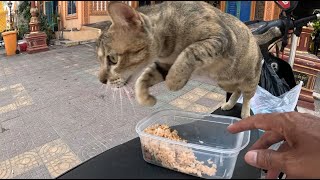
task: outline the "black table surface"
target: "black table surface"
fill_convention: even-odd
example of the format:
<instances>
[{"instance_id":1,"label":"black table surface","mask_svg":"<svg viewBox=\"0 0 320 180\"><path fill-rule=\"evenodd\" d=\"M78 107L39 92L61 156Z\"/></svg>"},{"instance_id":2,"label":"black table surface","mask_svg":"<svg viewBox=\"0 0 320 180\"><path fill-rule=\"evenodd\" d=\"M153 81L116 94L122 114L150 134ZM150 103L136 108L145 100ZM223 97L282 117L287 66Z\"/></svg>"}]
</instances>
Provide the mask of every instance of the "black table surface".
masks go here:
<instances>
[{"instance_id":1,"label":"black table surface","mask_svg":"<svg viewBox=\"0 0 320 180\"><path fill-rule=\"evenodd\" d=\"M197 177L192 176L181 173L157 166L145 162L142 155L141 147L139 137L108 150L61 175L56 179L196 179ZM248 179L255 179L260 178L260 170L249 165L244 162L244 156L248 149L258 138L259 134L257 130L251 131L250 142L246 148L239 153L232 179L233 178L238 179L250 178ZM241 105L237 104L236 107L229 111L222 111L219 107L213 114L225 115L229 116L240 117Z\"/></svg>"}]
</instances>

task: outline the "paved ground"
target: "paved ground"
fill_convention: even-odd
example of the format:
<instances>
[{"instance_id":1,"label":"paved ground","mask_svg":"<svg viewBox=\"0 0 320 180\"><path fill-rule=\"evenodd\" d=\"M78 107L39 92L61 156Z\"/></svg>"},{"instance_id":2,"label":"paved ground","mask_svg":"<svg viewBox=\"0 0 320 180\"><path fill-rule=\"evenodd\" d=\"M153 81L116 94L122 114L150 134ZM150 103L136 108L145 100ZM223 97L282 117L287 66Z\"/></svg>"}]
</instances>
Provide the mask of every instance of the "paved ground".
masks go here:
<instances>
[{"instance_id":1,"label":"paved ground","mask_svg":"<svg viewBox=\"0 0 320 180\"><path fill-rule=\"evenodd\" d=\"M11 57L0 56L0 126L0 169L0 179L5 178L54 178L71 168L115 146L125 142L137 136L134 127L139 120L154 111L166 108L182 109L199 112L209 112L219 107L224 98L224 92L211 81L203 78L195 77L188 83L184 89L178 92L168 92L163 84L158 85L152 89L152 93L160 99L154 108L142 108L134 102L133 107L124 91L120 93L115 93L101 85L96 75L98 64L91 44L71 47L53 49L47 52L30 55L24 54Z\"/></svg>"}]
</instances>

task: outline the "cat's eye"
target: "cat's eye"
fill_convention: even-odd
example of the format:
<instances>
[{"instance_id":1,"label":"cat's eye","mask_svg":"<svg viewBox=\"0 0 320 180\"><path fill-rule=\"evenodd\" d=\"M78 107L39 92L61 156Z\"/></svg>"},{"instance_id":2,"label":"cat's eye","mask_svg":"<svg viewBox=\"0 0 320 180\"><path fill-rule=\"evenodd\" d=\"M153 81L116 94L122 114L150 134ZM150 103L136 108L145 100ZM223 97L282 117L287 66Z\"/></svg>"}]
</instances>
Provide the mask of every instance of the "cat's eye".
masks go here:
<instances>
[{"instance_id":1,"label":"cat's eye","mask_svg":"<svg viewBox=\"0 0 320 180\"><path fill-rule=\"evenodd\" d=\"M145 49L145 47L144 47L142 48L141 48L135 51L134 53L137 53L135 54L139 53Z\"/></svg>"},{"instance_id":2,"label":"cat's eye","mask_svg":"<svg viewBox=\"0 0 320 180\"><path fill-rule=\"evenodd\" d=\"M108 55L107 58L108 62L113 65L117 64L118 61L116 60L118 59L113 56Z\"/></svg>"}]
</instances>

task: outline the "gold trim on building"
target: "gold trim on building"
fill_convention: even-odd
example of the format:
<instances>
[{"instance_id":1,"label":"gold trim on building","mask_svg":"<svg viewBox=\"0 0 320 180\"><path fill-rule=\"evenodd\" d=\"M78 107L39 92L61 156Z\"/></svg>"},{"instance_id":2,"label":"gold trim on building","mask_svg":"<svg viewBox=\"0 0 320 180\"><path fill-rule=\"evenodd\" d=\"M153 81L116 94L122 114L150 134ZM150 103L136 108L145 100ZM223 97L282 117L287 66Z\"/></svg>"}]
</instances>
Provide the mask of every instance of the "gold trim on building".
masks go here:
<instances>
[{"instance_id":1,"label":"gold trim on building","mask_svg":"<svg viewBox=\"0 0 320 180\"><path fill-rule=\"evenodd\" d=\"M220 10L224 12L225 12L226 4L226 2L224 1L220 1Z\"/></svg>"},{"instance_id":2,"label":"gold trim on building","mask_svg":"<svg viewBox=\"0 0 320 180\"><path fill-rule=\"evenodd\" d=\"M256 1L252 1L251 4L251 9L250 16L250 20L254 20L255 16L256 5Z\"/></svg>"},{"instance_id":3,"label":"gold trim on building","mask_svg":"<svg viewBox=\"0 0 320 180\"><path fill-rule=\"evenodd\" d=\"M83 25L89 24L89 1L84 1L83 4L84 4L83 13Z\"/></svg>"}]
</instances>

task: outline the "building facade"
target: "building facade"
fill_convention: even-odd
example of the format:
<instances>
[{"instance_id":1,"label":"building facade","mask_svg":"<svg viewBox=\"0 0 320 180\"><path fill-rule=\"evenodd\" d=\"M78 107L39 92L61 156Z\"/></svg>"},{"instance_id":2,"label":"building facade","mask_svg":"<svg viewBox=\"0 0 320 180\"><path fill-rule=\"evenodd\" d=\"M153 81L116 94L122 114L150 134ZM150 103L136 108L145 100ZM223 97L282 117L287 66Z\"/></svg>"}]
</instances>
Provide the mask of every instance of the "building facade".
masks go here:
<instances>
[{"instance_id":1,"label":"building facade","mask_svg":"<svg viewBox=\"0 0 320 180\"><path fill-rule=\"evenodd\" d=\"M278 18L280 13L280 8L273 2L275 1L219 1L219 8L224 12L229 13L239 18L242 22L253 20L267 20L265 21L272 20Z\"/></svg>"},{"instance_id":2,"label":"building facade","mask_svg":"<svg viewBox=\"0 0 320 180\"><path fill-rule=\"evenodd\" d=\"M73 41L93 39L97 38L100 32L98 29L88 27L87 25L91 24L111 20L107 12L107 6L110 1L43 1L39 1L38 9L47 15L49 23L55 22L56 24L54 30L58 39L68 39ZM121 1L135 8L137 5L137 1Z\"/></svg>"},{"instance_id":3,"label":"building facade","mask_svg":"<svg viewBox=\"0 0 320 180\"><path fill-rule=\"evenodd\" d=\"M92 37L96 38L100 32L96 29L90 28L88 25L110 20L110 18L107 12L107 6L110 1L38 1L38 6L39 10L48 16L48 21L56 22L55 30L57 38L69 39L72 40L80 40L89 39ZM219 8L223 11L231 14L237 17L243 22L257 19L264 20L269 20L277 18L279 16L280 10L273 1L206 1L209 3ZM145 5L150 5L163 2L161 1L121 1L135 8Z\"/></svg>"}]
</instances>

